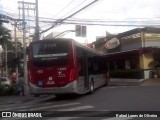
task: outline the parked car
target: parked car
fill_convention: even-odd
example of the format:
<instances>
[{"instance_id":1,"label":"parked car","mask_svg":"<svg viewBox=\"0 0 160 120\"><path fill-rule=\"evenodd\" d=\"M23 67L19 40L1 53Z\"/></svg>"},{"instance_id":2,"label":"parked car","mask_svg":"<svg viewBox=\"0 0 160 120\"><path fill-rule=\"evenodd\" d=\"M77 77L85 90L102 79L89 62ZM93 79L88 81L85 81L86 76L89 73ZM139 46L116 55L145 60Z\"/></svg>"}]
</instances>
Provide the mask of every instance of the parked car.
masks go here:
<instances>
[{"instance_id":1,"label":"parked car","mask_svg":"<svg viewBox=\"0 0 160 120\"><path fill-rule=\"evenodd\" d=\"M0 77L0 86L4 87L5 89L9 88L12 84L11 79L7 77Z\"/></svg>"}]
</instances>

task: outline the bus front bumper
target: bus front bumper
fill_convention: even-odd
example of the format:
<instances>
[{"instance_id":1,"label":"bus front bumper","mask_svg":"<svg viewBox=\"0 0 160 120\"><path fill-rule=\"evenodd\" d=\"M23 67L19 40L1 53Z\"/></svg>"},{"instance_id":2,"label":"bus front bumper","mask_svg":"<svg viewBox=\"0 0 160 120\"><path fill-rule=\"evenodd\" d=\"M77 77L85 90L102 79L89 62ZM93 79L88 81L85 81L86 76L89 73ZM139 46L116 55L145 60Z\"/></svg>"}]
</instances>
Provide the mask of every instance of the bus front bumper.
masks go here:
<instances>
[{"instance_id":1,"label":"bus front bumper","mask_svg":"<svg viewBox=\"0 0 160 120\"><path fill-rule=\"evenodd\" d=\"M76 90L77 86L76 88L77 82L78 81L74 81L70 83L65 86L61 87L47 87L45 88L39 87L31 83L29 83L29 88L30 94L35 95L36 94L40 95L41 94L72 94L76 93L77 95L77 88Z\"/></svg>"}]
</instances>

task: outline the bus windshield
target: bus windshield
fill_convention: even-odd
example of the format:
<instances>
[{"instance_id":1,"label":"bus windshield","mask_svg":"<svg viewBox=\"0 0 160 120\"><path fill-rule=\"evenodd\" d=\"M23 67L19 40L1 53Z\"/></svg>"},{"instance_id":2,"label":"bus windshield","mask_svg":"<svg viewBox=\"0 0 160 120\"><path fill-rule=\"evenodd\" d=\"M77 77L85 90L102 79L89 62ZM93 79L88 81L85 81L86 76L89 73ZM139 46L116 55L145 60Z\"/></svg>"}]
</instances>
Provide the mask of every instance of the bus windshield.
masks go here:
<instances>
[{"instance_id":1,"label":"bus windshield","mask_svg":"<svg viewBox=\"0 0 160 120\"><path fill-rule=\"evenodd\" d=\"M66 64L68 56L68 42L66 41L48 41L44 42L45 41L41 42L38 42L33 44L32 47L33 61L34 65L38 67L45 66L56 65L54 64L58 65L61 65Z\"/></svg>"}]
</instances>

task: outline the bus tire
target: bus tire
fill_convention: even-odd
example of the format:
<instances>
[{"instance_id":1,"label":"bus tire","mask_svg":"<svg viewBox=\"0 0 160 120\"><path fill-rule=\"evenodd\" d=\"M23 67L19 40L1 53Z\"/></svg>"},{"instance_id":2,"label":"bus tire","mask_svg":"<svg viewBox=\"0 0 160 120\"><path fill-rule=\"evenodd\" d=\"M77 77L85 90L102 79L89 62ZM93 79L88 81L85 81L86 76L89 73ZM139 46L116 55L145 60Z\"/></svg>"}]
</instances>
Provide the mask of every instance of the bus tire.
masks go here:
<instances>
[{"instance_id":1,"label":"bus tire","mask_svg":"<svg viewBox=\"0 0 160 120\"><path fill-rule=\"evenodd\" d=\"M39 94L35 94L34 97L39 97L40 95Z\"/></svg>"},{"instance_id":2,"label":"bus tire","mask_svg":"<svg viewBox=\"0 0 160 120\"><path fill-rule=\"evenodd\" d=\"M56 96L56 98L61 98L65 96L62 94L56 94L53 96Z\"/></svg>"},{"instance_id":3,"label":"bus tire","mask_svg":"<svg viewBox=\"0 0 160 120\"><path fill-rule=\"evenodd\" d=\"M90 89L89 94L92 94L94 91L94 82L95 81L91 80L90 85Z\"/></svg>"}]
</instances>

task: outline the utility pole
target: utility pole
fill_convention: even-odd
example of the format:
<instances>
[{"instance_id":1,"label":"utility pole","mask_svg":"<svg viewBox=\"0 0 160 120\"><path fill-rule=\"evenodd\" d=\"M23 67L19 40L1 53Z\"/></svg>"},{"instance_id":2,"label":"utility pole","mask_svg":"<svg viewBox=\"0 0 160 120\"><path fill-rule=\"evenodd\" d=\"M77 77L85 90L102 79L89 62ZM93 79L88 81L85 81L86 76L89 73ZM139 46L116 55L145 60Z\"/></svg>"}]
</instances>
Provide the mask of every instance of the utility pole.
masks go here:
<instances>
[{"instance_id":1,"label":"utility pole","mask_svg":"<svg viewBox=\"0 0 160 120\"><path fill-rule=\"evenodd\" d=\"M36 39L34 40L39 40L40 36L39 38L39 21L38 8L38 0L36 0L36 28L35 33L36 37L35 35Z\"/></svg>"},{"instance_id":2,"label":"utility pole","mask_svg":"<svg viewBox=\"0 0 160 120\"><path fill-rule=\"evenodd\" d=\"M7 48L7 44L5 44L5 68L6 74L5 74L7 78L8 74L8 67L7 60L8 62L7 54L8 56L7 51L8 53Z\"/></svg>"},{"instance_id":3,"label":"utility pole","mask_svg":"<svg viewBox=\"0 0 160 120\"><path fill-rule=\"evenodd\" d=\"M22 8L22 15L23 13L23 8L25 13L26 10L27 11L29 15L29 11L34 11L35 14L36 12L35 21L36 19L35 26L35 35L33 40L39 40L39 23L38 8L38 0L35 0L35 3L30 2L18 1L19 7L18 6L19 10L19 14L21 14L20 8L21 10Z\"/></svg>"},{"instance_id":4,"label":"utility pole","mask_svg":"<svg viewBox=\"0 0 160 120\"><path fill-rule=\"evenodd\" d=\"M24 71L24 80L26 81L24 81L26 85L25 86L25 92L27 95L29 90L27 89L29 89L27 84L28 82L28 80L27 73L28 75L27 70L27 64L26 49L26 27L25 23L26 25L25 20L25 4L27 4L23 1L19 2L21 1L17 2L22 5L18 7L20 8L18 9L22 9L22 23L23 37L22 36L23 42L23 65L24 69L23 67Z\"/></svg>"},{"instance_id":5,"label":"utility pole","mask_svg":"<svg viewBox=\"0 0 160 120\"><path fill-rule=\"evenodd\" d=\"M27 65L27 61L26 46L26 24L25 13L26 9L28 11L30 10L35 11L36 9L36 29L35 31L36 37L35 37L37 41L39 38L39 26L38 11L38 0L36 0L36 3L26 2L22 1L18 1L19 7L18 6L19 10L19 13L21 16L21 12L20 10L22 10L22 22L23 38L23 61L24 73L25 85L26 83L25 91L27 95L29 91L28 84L28 80ZM29 12L28 13L29 15Z\"/></svg>"},{"instance_id":6,"label":"utility pole","mask_svg":"<svg viewBox=\"0 0 160 120\"><path fill-rule=\"evenodd\" d=\"M15 58L17 59L18 56L17 51L18 53L17 46L17 36L16 31L17 33L16 29L17 25L17 21L15 19L14 21L14 33L15 47ZM18 74L19 76L18 70L18 66L16 64L16 80L18 80Z\"/></svg>"},{"instance_id":7,"label":"utility pole","mask_svg":"<svg viewBox=\"0 0 160 120\"><path fill-rule=\"evenodd\" d=\"M27 73L28 75L27 70L27 63L26 50L26 31L25 18L25 13L24 4L24 0L22 3L22 9L23 7L22 11L23 17L21 18L23 18L22 22L23 36L23 59L24 73L24 77L26 86L25 89L25 93L28 93L28 85L27 87L28 80Z\"/></svg>"}]
</instances>

